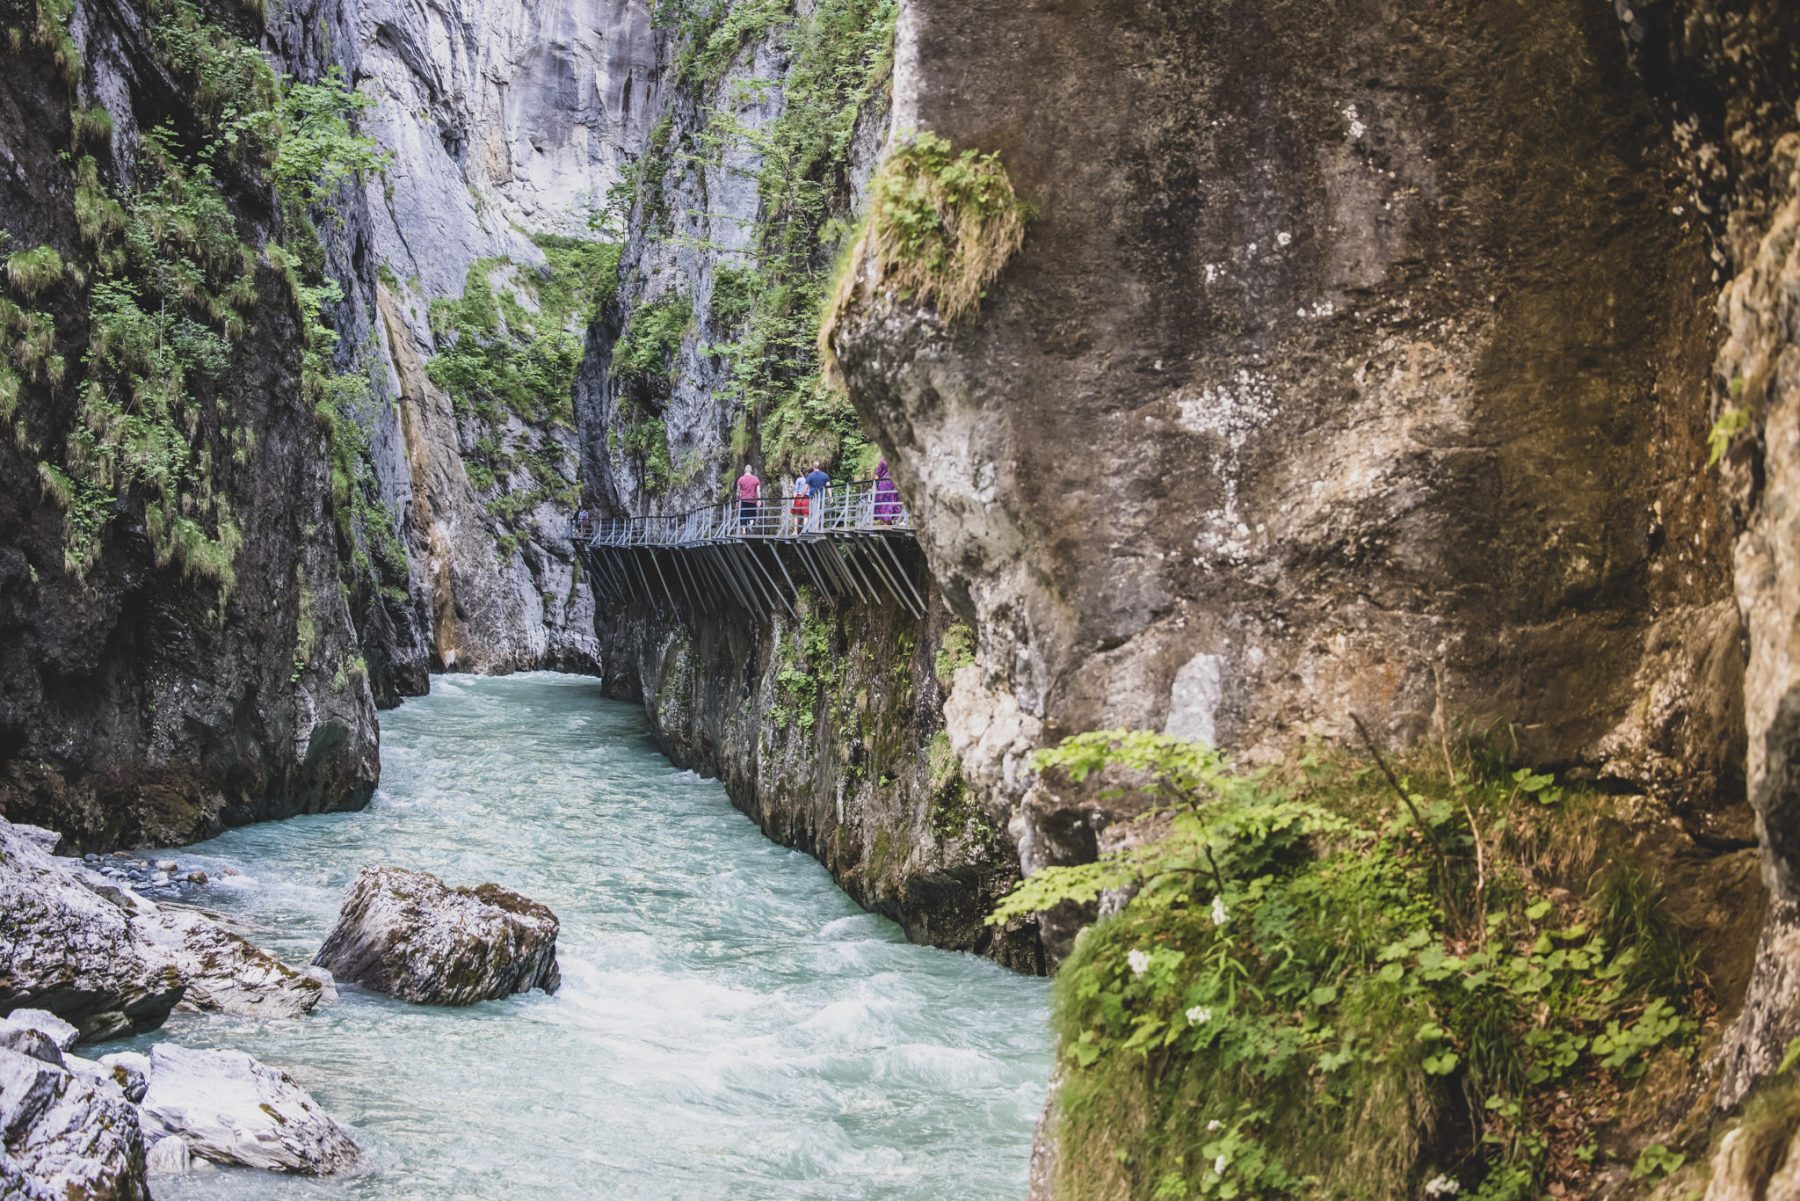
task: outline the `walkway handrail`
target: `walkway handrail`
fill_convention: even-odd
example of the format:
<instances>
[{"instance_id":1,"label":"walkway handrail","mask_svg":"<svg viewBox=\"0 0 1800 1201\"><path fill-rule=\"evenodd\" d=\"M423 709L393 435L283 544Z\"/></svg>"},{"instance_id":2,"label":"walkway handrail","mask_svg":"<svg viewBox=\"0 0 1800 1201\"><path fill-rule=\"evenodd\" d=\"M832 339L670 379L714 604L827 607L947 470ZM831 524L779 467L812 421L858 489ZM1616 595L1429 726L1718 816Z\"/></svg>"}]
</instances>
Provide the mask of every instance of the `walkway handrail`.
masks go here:
<instances>
[{"instance_id":1,"label":"walkway handrail","mask_svg":"<svg viewBox=\"0 0 1800 1201\"><path fill-rule=\"evenodd\" d=\"M590 520L585 527L571 522L567 537L592 547L676 547L755 538L791 540L850 533L880 534L913 532L911 515L890 481L882 480L833 481L822 494L801 498L798 508L794 496L775 489L760 489L756 501L730 500L676 514Z\"/></svg>"}]
</instances>

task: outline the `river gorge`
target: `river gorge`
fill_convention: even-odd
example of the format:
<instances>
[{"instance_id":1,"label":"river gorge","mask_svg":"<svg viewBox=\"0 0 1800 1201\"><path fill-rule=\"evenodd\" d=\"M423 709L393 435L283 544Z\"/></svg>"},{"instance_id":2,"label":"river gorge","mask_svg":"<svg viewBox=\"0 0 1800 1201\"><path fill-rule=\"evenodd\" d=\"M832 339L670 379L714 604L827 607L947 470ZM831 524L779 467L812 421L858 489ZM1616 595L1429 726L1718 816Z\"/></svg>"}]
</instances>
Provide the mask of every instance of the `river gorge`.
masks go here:
<instances>
[{"instance_id":1,"label":"river gorge","mask_svg":"<svg viewBox=\"0 0 1800 1201\"><path fill-rule=\"evenodd\" d=\"M0 0L0 1198L9 1201L270 1197L1016 1198L1026 1201L1774 1200L1800 1193L1800 4L1758 0Z\"/></svg>"},{"instance_id":2,"label":"river gorge","mask_svg":"<svg viewBox=\"0 0 1800 1201\"><path fill-rule=\"evenodd\" d=\"M497 680L445 677L383 721L383 786L367 812L252 826L167 855L220 883L200 899L294 962L308 961L333 924L346 884L363 863L398 863L457 880L498 880L550 905L559 915L563 987L467 1009L421 1008L357 990L303 1022L179 1016L155 1036L199 1046L236 1047L291 1070L349 1128L368 1154L368 1170L328 1184L234 1168L193 1174L158 1188L162 1198L338 1197L391 1199L561 1197L1007 1198L1020 1196L1049 1062L1042 986L975 958L907 944L888 920L861 912L808 857L770 843L724 799L721 786L670 766L651 742L640 710L603 699L594 680L533 674Z\"/></svg>"}]
</instances>

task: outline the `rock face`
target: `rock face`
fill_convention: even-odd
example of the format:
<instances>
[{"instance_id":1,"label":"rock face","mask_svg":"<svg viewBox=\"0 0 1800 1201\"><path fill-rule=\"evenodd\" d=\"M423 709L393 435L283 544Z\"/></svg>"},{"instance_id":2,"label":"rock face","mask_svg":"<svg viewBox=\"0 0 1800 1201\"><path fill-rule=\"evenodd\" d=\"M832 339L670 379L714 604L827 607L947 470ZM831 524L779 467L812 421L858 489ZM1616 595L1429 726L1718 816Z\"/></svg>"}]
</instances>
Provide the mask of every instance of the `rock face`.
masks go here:
<instances>
[{"instance_id":1,"label":"rock face","mask_svg":"<svg viewBox=\"0 0 1800 1201\"><path fill-rule=\"evenodd\" d=\"M561 983L554 950L559 921L547 907L491 883L472 888L451 888L431 874L392 867L364 867L349 890L339 920L314 960L342 983L356 984L414 1003L465 1005L539 988L554 993Z\"/></svg>"},{"instance_id":2,"label":"rock face","mask_svg":"<svg viewBox=\"0 0 1800 1201\"><path fill-rule=\"evenodd\" d=\"M689 70L675 19L659 29L657 90L620 266L619 298L592 328L576 395L589 506L606 515L675 512L713 502L750 457L770 484L797 454L833 455L832 419L849 428L848 412L803 429L743 395L737 379L751 370L755 353L742 302L727 285L748 275L754 288L771 293L792 261L773 266L767 247L787 246L821 278L782 284L820 287L832 257L821 233L829 217L850 218L880 149L887 113L879 68L886 43L825 69L806 22L827 22L829 45L841 45L888 16L882 6L833 2L763 28L742 4L718 9L720 24L741 20L757 29L708 75ZM984 954L1025 971L1043 970L1034 928L989 929L982 919L1018 879L1005 801L990 807L967 786L943 730L944 687L969 647L969 636L929 588L925 621L900 609L856 603L833 609L812 595L767 623L734 608L722 616L611 602L602 613L603 679L611 696L642 701L663 749L676 762L722 779L731 797L770 837L816 856L859 903L896 919L913 940ZM636 320L687 305L692 319L667 348L665 371L624 379L611 369L614 346ZM790 77L853 79L870 70L870 87L850 86L844 139L803 162L787 160L817 122L841 120L820 112L818 88L802 84L798 111L789 96ZM765 186L794 170L829 192L809 226ZM780 352L785 372L812 359L808 345ZM811 384L784 378L780 391L804 394Z\"/></svg>"},{"instance_id":3,"label":"rock face","mask_svg":"<svg viewBox=\"0 0 1800 1201\"><path fill-rule=\"evenodd\" d=\"M85 1201L147 1201L144 1145L136 1114L118 1087L70 1071L53 1042L44 1039L44 1052L33 1056L0 1047L0 1132L5 1146L0 1156L0 1194L8 1198L67 1198ZM0 1032L15 1026L10 1022L0 1022Z\"/></svg>"},{"instance_id":4,"label":"rock face","mask_svg":"<svg viewBox=\"0 0 1800 1201\"><path fill-rule=\"evenodd\" d=\"M243 1052L198 1050L160 1043L150 1053L149 1085L139 1109L145 1135L154 1142L178 1136L186 1153L223 1164L234 1164L273 1171L319 1175L341 1171L354 1165L360 1156L354 1140L285 1072L268 1067Z\"/></svg>"},{"instance_id":5,"label":"rock face","mask_svg":"<svg viewBox=\"0 0 1800 1201\"><path fill-rule=\"evenodd\" d=\"M0 820L0 1014L28 1008L45 1009L74 1026L82 1039L98 1039L159 1027L178 1002L199 1009L267 1017L295 1017L312 1010L324 994L325 982L293 969L196 911L156 905L83 872L75 862L56 858Z\"/></svg>"},{"instance_id":6,"label":"rock face","mask_svg":"<svg viewBox=\"0 0 1800 1201\"><path fill-rule=\"evenodd\" d=\"M131 842L183 842L233 823L363 805L375 784L376 736L369 686L354 670L359 641L341 591L326 440L301 388L298 311L271 267L259 266L221 371L196 372L182 390L182 456L160 475L179 495L158 500L154 487L93 485L77 449L94 360L85 354L94 322L114 312L91 291L94 197L130 197L155 183L140 129L166 122L183 136L199 136L208 117L132 6L77 4L65 31L48 15L37 36L0 50L0 208L9 254L47 247L73 267L42 287L8 284L8 303L48 321L56 370L34 372L9 348L0 444L0 744L0 815L54 827L81 849ZM224 218L256 257L275 236L270 186L238 171L219 183ZM100 104L110 116L110 134L77 137L69 114ZM241 8L202 4L203 16L254 40ZM67 36L71 69L62 73L41 38ZM153 467L120 461L117 477L152 479ZM7 24L31 27L29 8L13 4ZM88 206L85 231L74 204L78 191Z\"/></svg>"},{"instance_id":7,"label":"rock face","mask_svg":"<svg viewBox=\"0 0 1800 1201\"><path fill-rule=\"evenodd\" d=\"M429 362L452 341L431 310L495 279L504 291L518 286L528 308L548 263L533 235L595 236L589 222L643 131L652 95L648 7L628 0L437 0L424 6L372 0L349 13L361 90L377 99L366 128L395 156L395 170L368 183L359 238L384 267L373 303L371 338L396 405L379 436L379 472L406 544L413 612L431 667L482 672L546 668L591 672L598 663L592 597L562 536L572 513L578 461L573 423L532 413L489 420L459 403L426 372ZM544 494L550 475L568 498Z\"/></svg>"}]
</instances>

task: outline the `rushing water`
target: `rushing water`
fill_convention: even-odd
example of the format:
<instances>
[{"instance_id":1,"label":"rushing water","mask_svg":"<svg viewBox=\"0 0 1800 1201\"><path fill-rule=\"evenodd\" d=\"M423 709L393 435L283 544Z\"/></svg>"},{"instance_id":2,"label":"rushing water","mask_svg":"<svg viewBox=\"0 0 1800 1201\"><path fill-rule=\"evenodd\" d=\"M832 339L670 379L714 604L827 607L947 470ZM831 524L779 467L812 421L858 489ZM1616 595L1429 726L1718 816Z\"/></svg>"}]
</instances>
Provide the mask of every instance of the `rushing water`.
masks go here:
<instances>
[{"instance_id":1,"label":"rushing water","mask_svg":"<svg viewBox=\"0 0 1800 1201\"><path fill-rule=\"evenodd\" d=\"M811 858L768 842L712 782L675 770L656 752L637 709L601 699L593 680L529 674L493 681L450 676L382 720L383 787L367 812L299 818L241 829L172 855L218 881L206 901L250 928L264 946L304 963L331 927L345 887L361 864L388 863L429 870L456 884L495 880L549 904L559 915L563 988L460 1009L413 1006L354 989L308 1018L278 1021L179 1015L157 1036L190 1045L236 1047L292 1072L366 1149L369 1170L341 1179L313 1180L217 1169L156 1181L159 1200L330 1198L435 1201L570 1199L1009 1199L1023 1197L1030 1141L1048 1067L1043 982L1015 976L983 960L907 944L892 923L858 910Z\"/></svg>"}]
</instances>

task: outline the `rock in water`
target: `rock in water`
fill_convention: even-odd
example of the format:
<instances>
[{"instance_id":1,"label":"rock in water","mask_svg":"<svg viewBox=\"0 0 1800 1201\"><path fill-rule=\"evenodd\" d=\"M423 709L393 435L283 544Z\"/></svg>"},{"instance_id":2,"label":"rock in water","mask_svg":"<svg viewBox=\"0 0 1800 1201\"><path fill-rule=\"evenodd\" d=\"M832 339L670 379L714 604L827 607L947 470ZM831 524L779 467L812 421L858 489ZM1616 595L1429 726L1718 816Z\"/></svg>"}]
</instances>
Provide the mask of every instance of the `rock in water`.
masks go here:
<instances>
[{"instance_id":1,"label":"rock in water","mask_svg":"<svg viewBox=\"0 0 1800 1201\"><path fill-rule=\"evenodd\" d=\"M191 1155L216 1162L294 1173L324 1175L354 1166L360 1154L352 1138L287 1074L238 1051L207 1051L160 1043L150 1051L149 1087L138 1110L145 1135L155 1140L180 1135Z\"/></svg>"},{"instance_id":2,"label":"rock in water","mask_svg":"<svg viewBox=\"0 0 1800 1201\"><path fill-rule=\"evenodd\" d=\"M142 941L165 956L188 983L181 1008L257 1017L298 1017L313 1010L326 995L325 984L313 974L294 969L197 910L165 904L134 923Z\"/></svg>"},{"instance_id":3,"label":"rock in water","mask_svg":"<svg viewBox=\"0 0 1800 1201\"><path fill-rule=\"evenodd\" d=\"M50 856L35 839L0 820L0 1014L27 1006L48 1010L76 1026L83 1038L98 1038L157 1027L183 995L181 974L160 956L146 955L123 908L88 887L77 872Z\"/></svg>"},{"instance_id":4,"label":"rock in water","mask_svg":"<svg viewBox=\"0 0 1800 1201\"><path fill-rule=\"evenodd\" d=\"M4 1135L4 1151L0 1155L0 1195L12 1201L16 1198L65 1198L86 1201L147 1201L143 1137L131 1106L117 1089L102 1087L73 1073L61 1063L0 1048L0 1135Z\"/></svg>"},{"instance_id":5,"label":"rock in water","mask_svg":"<svg viewBox=\"0 0 1800 1201\"><path fill-rule=\"evenodd\" d=\"M451 888L431 874L393 867L364 867L351 887L337 924L313 962L330 970L339 982L356 984L405 1000L429 1004L464 1005L538 988L554 993L561 982L554 949L560 922L548 907L492 883L473 888Z\"/></svg>"}]
</instances>

